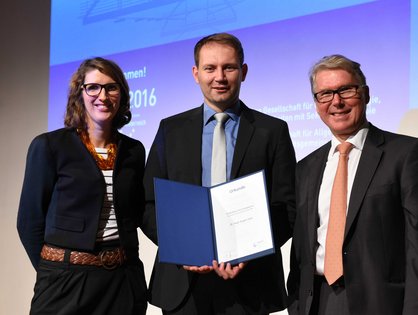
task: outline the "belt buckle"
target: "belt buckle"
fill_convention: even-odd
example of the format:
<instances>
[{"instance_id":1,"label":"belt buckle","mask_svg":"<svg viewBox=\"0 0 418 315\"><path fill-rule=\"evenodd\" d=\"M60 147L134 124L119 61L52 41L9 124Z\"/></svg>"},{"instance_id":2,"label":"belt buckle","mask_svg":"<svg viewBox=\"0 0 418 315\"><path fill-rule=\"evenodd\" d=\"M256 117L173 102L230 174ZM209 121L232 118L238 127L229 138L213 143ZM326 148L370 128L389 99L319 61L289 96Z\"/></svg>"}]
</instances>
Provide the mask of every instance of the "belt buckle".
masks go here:
<instances>
[{"instance_id":1,"label":"belt buckle","mask_svg":"<svg viewBox=\"0 0 418 315\"><path fill-rule=\"evenodd\" d=\"M113 262L111 261L107 261L107 253L109 253L112 251L110 250L104 250L100 252L99 257L103 268L107 270L112 270L116 268L117 268L117 266L121 264L121 260L119 256L119 259ZM121 254L120 251L118 251L119 255ZM111 256L112 255L108 256L111 257Z\"/></svg>"}]
</instances>

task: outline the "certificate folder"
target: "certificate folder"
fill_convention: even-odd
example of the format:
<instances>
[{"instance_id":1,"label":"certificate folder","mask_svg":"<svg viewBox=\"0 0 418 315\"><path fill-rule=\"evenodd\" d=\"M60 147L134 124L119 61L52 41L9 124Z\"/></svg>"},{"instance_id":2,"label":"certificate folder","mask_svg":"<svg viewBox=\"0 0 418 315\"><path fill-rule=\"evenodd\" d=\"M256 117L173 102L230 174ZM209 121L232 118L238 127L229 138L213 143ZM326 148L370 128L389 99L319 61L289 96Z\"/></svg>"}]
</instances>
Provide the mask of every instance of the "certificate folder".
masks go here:
<instances>
[{"instance_id":1,"label":"certificate folder","mask_svg":"<svg viewBox=\"0 0 418 315\"><path fill-rule=\"evenodd\" d=\"M159 258L161 262L193 266L212 265L212 261L237 263L274 253L274 244L272 234L268 200L265 185L264 171L260 171L213 187L204 187L158 178L154 178Z\"/></svg>"}]
</instances>

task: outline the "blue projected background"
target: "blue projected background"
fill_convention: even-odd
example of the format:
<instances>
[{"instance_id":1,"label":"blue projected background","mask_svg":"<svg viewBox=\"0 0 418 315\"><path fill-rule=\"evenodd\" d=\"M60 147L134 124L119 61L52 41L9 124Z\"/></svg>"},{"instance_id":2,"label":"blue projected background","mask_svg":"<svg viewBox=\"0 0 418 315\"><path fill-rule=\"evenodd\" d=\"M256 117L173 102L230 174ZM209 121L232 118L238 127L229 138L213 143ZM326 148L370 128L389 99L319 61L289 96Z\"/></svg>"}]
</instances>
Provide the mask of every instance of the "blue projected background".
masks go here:
<instances>
[{"instance_id":1,"label":"blue projected background","mask_svg":"<svg viewBox=\"0 0 418 315\"><path fill-rule=\"evenodd\" d=\"M50 89L49 130L62 127L70 77L84 58L102 56L116 61L124 71L131 89L132 122L122 129L124 133L140 140L149 149L161 118L201 105L203 97L192 76L194 44L203 36L217 32L230 32L239 37L243 44L249 71L241 90L241 98L248 106L288 121L298 160L330 139L330 134L317 115L310 91L307 73L312 64L324 55L339 53L360 62L366 75L371 94L367 115L370 121L379 127L397 132L418 133L418 69L418 5L416 0L335 1L331 0L315 1L307 0L289 1L215 0L211 1L189 0L109 0L73 1L53 0L51 19Z\"/></svg>"}]
</instances>

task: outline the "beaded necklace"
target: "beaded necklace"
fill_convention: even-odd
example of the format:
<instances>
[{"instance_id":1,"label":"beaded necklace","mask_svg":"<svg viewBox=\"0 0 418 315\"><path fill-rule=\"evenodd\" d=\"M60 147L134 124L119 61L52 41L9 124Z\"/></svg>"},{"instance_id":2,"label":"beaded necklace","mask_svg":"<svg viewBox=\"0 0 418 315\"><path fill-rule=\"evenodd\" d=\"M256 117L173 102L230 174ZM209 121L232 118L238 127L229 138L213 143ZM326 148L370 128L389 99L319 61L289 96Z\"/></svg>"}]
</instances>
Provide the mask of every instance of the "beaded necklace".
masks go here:
<instances>
[{"instance_id":1,"label":"beaded necklace","mask_svg":"<svg viewBox=\"0 0 418 315\"><path fill-rule=\"evenodd\" d=\"M97 165L98 165L99 169L104 170L111 170L113 169L116 157L117 145L113 142L112 142L107 150L107 158L105 159L102 155L97 153L86 131L82 130L78 130L78 133L83 143L95 160Z\"/></svg>"}]
</instances>

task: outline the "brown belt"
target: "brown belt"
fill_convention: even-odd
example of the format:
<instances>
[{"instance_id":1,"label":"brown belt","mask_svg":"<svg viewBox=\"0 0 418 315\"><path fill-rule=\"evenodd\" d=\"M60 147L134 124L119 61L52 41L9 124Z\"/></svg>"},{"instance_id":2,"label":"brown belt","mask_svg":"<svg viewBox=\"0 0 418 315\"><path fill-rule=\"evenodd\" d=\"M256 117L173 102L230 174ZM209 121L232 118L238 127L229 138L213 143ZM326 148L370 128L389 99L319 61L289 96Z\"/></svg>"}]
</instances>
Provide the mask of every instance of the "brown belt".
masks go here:
<instances>
[{"instance_id":1,"label":"brown belt","mask_svg":"<svg viewBox=\"0 0 418 315\"><path fill-rule=\"evenodd\" d=\"M102 267L106 269L113 269L123 264L127 259L126 254L122 248L114 248L116 249L104 250L95 255L87 252L71 251L69 257L69 263L76 265L86 265ZM59 262L63 262L66 250L61 248L57 248L46 245L44 245L41 251L41 258L45 260Z\"/></svg>"}]
</instances>

